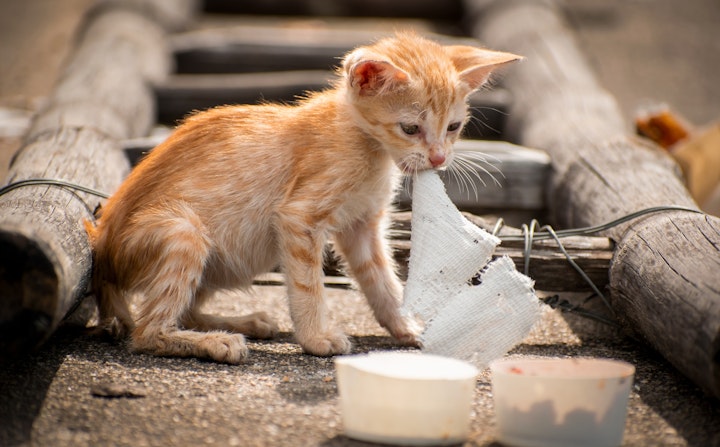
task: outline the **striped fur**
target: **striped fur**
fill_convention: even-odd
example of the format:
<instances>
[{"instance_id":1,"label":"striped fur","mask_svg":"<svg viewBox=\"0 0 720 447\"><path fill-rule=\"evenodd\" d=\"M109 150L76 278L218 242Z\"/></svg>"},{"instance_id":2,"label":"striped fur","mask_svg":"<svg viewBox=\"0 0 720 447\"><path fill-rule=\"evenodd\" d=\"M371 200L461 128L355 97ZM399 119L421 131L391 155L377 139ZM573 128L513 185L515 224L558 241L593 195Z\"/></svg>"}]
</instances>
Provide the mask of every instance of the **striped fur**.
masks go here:
<instances>
[{"instance_id":1,"label":"striped fur","mask_svg":"<svg viewBox=\"0 0 720 447\"><path fill-rule=\"evenodd\" d=\"M517 57L470 47L442 47L412 34L400 34L347 54L334 88L310 95L295 106L270 104L218 107L190 116L132 172L103 209L96 226L86 225L94 251L93 285L100 311L100 326L119 337L129 336L133 350L160 355L197 357L238 364L248 355L243 335L265 339L276 334L278 328L263 312L235 319L202 314L198 308L218 290L250 287L253 277L280 264L287 277L290 311L297 340L306 352L322 356L348 352L351 346L345 334L329 325L323 298L322 265L324 245L331 236L363 291L379 323L404 344L416 344L415 335L398 311L403 289L396 276L385 235L390 205L400 173L447 166L452 161L452 146L467 116L466 96L483 84L492 69ZM136 293L141 297L136 316L131 312L127 301ZM414 126L419 130L412 136L403 131ZM460 123L457 129L447 130L454 123Z\"/></svg>"}]
</instances>

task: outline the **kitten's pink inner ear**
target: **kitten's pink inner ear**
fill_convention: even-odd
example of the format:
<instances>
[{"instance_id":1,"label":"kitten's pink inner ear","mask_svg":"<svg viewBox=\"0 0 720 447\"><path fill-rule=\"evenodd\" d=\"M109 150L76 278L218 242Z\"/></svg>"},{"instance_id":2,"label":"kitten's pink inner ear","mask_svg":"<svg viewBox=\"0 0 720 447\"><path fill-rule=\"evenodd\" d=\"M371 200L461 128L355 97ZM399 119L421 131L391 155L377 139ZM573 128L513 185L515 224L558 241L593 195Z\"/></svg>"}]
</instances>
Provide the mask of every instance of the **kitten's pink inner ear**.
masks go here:
<instances>
[{"instance_id":1,"label":"kitten's pink inner ear","mask_svg":"<svg viewBox=\"0 0 720 447\"><path fill-rule=\"evenodd\" d=\"M351 74L351 86L359 88L360 95L372 95L384 90L391 88L407 81L409 76L403 71L387 62L370 60L357 63L353 68Z\"/></svg>"}]
</instances>

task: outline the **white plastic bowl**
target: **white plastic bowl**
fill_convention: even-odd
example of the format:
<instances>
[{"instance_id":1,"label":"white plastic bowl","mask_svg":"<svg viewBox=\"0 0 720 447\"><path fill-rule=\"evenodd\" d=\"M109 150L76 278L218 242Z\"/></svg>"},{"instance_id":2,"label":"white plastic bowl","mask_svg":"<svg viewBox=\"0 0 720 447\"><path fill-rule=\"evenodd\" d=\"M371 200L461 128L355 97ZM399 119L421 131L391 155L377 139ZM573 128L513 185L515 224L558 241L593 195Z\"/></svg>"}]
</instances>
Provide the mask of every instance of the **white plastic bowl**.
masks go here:
<instances>
[{"instance_id":1,"label":"white plastic bowl","mask_svg":"<svg viewBox=\"0 0 720 447\"><path fill-rule=\"evenodd\" d=\"M344 429L347 436L359 440L389 444L414 445L443 445L460 443L468 437L477 369L472 365L463 361L434 355L409 352L377 352L364 355L336 357L335 363Z\"/></svg>"},{"instance_id":2,"label":"white plastic bowl","mask_svg":"<svg viewBox=\"0 0 720 447\"><path fill-rule=\"evenodd\" d=\"M620 361L600 359L509 358L495 361L490 364L494 402L500 442L506 445L536 447L551 446L555 447L574 446L621 446L627 413L627 404L635 370L631 364Z\"/></svg>"}]
</instances>

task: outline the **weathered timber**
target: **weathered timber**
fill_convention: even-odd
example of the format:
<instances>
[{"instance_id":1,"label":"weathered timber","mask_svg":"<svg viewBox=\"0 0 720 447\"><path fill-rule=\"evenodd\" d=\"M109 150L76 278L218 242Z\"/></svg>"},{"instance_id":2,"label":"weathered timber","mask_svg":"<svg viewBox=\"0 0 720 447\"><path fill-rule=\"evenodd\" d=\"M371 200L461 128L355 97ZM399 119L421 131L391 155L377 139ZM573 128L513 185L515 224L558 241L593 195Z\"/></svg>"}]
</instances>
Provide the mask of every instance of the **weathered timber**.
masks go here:
<instances>
[{"instance_id":1,"label":"weathered timber","mask_svg":"<svg viewBox=\"0 0 720 447\"><path fill-rule=\"evenodd\" d=\"M650 206L675 205L697 208L684 186L677 167L668 156L650 144L626 136L626 126L613 97L599 87L554 3L531 1L496 1L467 0L468 10L477 13L474 35L491 47L511 51L526 57L525 61L508 70L503 83L513 94L515 101L509 117L508 128L520 143L548 151L553 161L552 179L548 192L552 221L562 227L575 227L599 224ZM609 286L613 308L625 327L635 331L677 368L708 392L720 397L720 219L690 212L662 212L608 230L604 233L618 243L609 271Z\"/></svg>"},{"instance_id":2,"label":"weathered timber","mask_svg":"<svg viewBox=\"0 0 720 447\"><path fill-rule=\"evenodd\" d=\"M556 240L535 240L532 246L530 261L530 275L535 281L535 287L539 290L559 292L568 291L591 291L590 287L568 262L566 257L560 252ZM599 288L608 285L608 270L614 251L614 243L606 237L580 237L574 236L561 239L563 246L576 263ZM391 242L401 275L405 278L410 248L409 240L411 216L410 212L393 213L393 238ZM524 271L525 259L525 243L520 241L504 240L496 249L493 259L507 255L512 259L519 271ZM468 213L463 213L470 221L489 232L493 229L496 221ZM522 234L521 229L504 226L498 236L517 236ZM484 266L477 266L479 270Z\"/></svg>"},{"instance_id":3,"label":"weathered timber","mask_svg":"<svg viewBox=\"0 0 720 447\"><path fill-rule=\"evenodd\" d=\"M0 345L0 359L22 353L43 341L84 294L88 285L91 253L82 225L82 219L92 219L94 207L99 203L99 199L67 188L40 185L19 187L0 197ZM49 178L66 180L104 191L112 191L127 173L127 162L117 142L96 129L66 127L54 132L47 132L26 143L22 151L17 154L9 173L10 182L30 178Z\"/></svg>"},{"instance_id":4,"label":"weathered timber","mask_svg":"<svg viewBox=\"0 0 720 447\"><path fill-rule=\"evenodd\" d=\"M380 38L395 35L395 29L381 30L340 29L335 27L314 26L310 24L293 26L273 26L242 23L236 26L220 26L197 29L174 35L169 41L175 56L177 73L237 73L308 70L330 70L338 66L342 56L359 46L370 44ZM433 40L446 44L480 45L475 39L452 37L425 31L421 33Z\"/></svg>"},{"instance_id":5,"label":"weathered timber","mask_svg":"<svg viewBox=\"0 0 720 447\"><path fill-rule=\"evenodd\" d=\"M555 240L546 239L533 241L530 259L530 275L535 281L535 288L547 292L592 292L592 288L572 266L561 252ZM585 237L573 236L560 238L563 246L573 260L597 287L602 288L608 284L608 269L614 253L614 242L607 237ZM398 275L403 280L407 280L409 258L411 249L411 211L393 212L390 236L390 245L394 258ZM503 226L498 235L503 240L493 253L493 260L506 255L510 257L519 271L524 271L525 259L525 243L509 236L520 236L524 233L518 228ZM349 288L353 286L353 281L345 278L346 272L338 257L333 255L332 242L326 249L324 267L326 287ZM473 223L489 232L493 229L498 219L479 216L464 212L465 217ZM259 285L284 285L284 280L281 274L276 272L258 276L253 283ZM478 271L485 267L479 264Z\"/></svg>"},{"instance_id":6,"label":"weathered timber","mask_svg":"<svg viewBox=\"0 0 720 447\"><path fill-rule=\"evenodd\" d=\"M461 210L477 214L487 214L497 210L502 210L504 218L512 212L525 217L525 223L542 213L545 207L544 189L549 177L550 160L547 154L541 151L503 142L465 139L457 142L454 147L455 157L454 167L441 173L448 195L456 206ZM397 198L398 205L403 209L409 209L411 205L411 180L407 181L409 187L401 191Z\"/></svg>"},{"instance_id":7,"label":"weathered timber","mask_svg":"<svg viewBox=\"0 0 720 447\"><path fill-rule=\"evenodd\" d=\"M78 36L77 44L44 108L35 116L21 148L14 157L6 180L8 184L35 178L60 180L111 194L130 170L119 140L146 134L154 120L153 95L149 85L163 80L171 68L170 54L165 45L164 30L152 17L161 14L168 2L146 1L119 2L108 0L89 12ZM86 293L91 265L91 252L82 222L91 218L100 198L67 187L42 185L23 185L0 196L0 359L4 360L26 352L46 339L74 306L80 302ZM173 14L190 2L179 0ZM176 14L167 24L177 24L180 20Z\"/></svg>"},{"instance_id":8,"label":"weathered timber","mask_svg":"<svg viewBox=\"0 0 720 447\"><path fill-rule=\"evenodd\" d=\"M157 120L162 123L173 124L190 112L228 104L253 104L261 102L280 102L291 103L311 91L319 91L329 88L336 75L329 70L300 70L259 73L255 72L228 74L177 74L154 86L157 102ZM500 89L477 92L469 98L471 117L465 129L465 136L469 138L493 139L498 137L503 130L511 99L507 91Z\"/></svg>"},{"instance_id":9,"label":"weathered timber","mask_svg":"<svg viewBox=\"0 0 720 447\"><path fill-rule=\"evenodd\" d=\"M158 122L172 124L194 110L203 110L211 107L228 104L252 104L260 102L292 102L308 91L317 91L327 88L334 75L329 71L297 71L293 72L282 72L206 75L173 75L165 82L155 87L158 109Z\"/></svg>"},{"instance_id":10,"label":"weathered timber","mask_svg":"<svg viewBox=\"0 0 720 447\"><path fill-rule=\"evenodd\" d=\"M241 2L234 0L205 0L206 11L215 12L249 14L332 16L374 17L418 17L436 20L448 20L457 21L461 19L462 7L461 2L457 0L450 0L439 2L435 0L396 0L391 2L382 0L351 0L322 2L306 0L273 0L269 1Z\"/></svg>"},{"instance_id":11,"label":"weathered timber","mask_svg":"<svg viewBox=\"0 0 720 447\"><path fill-rule=\"evenodd\" d=\"M394 34L392 30L363 30L307 25L288 26L244 25L207 27L176 34L169 41L175 58L177 75L171 78L166 84L158 86L159 122L172 123L193 110L200 110L217 105L263 101L292 101L306 92L327 88L336 75L328 73L339 65L342 56L356 47L376 40L381 37ZM466 129L466 138L495 139L502 133L511 98L505 90L493 89L476 93L470 99L471 119ZM424 31L424 35L443 44L480 45L475 39L452 37Z\"/></svg>"}]
</instances>

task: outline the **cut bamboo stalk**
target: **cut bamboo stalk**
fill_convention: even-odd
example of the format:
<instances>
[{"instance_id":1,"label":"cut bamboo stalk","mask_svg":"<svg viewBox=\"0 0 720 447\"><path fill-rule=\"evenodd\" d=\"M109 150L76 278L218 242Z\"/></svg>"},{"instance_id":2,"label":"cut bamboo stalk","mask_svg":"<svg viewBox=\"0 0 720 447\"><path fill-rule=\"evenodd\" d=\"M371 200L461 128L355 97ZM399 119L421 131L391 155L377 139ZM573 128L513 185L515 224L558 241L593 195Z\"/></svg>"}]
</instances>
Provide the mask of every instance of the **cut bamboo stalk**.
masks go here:
<instances>
[{"instance_id":1,"label":"cut bamboo stalk","mask_svg":"<svg viewBox=\"0 0 720 447\"><path fill-rule=\"evenodd\" d=\"M474 35L489 46L523 55L527 59L506 72L504 83L515 99L507 127L521 144L546 150L553 160L552 180L548 192L550 212L554 223L565 228L596 225L650 206L677 205L698 209L684 185L674 161L654 146L627 136L625 124L615 100L598 85L554 3L531 1L497 1L467 0L467 10L476 12ZM612 306L624 326L640 335L678 369L709 393L720 396L720 225L720 219L690 212L665 212L650 215L608 230L604 233L618 243L609 271L609 284Z\"/></svg>"}]
</instances>

